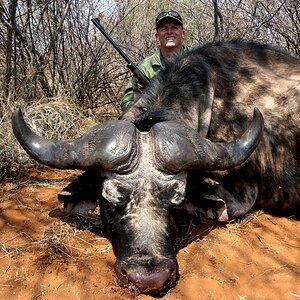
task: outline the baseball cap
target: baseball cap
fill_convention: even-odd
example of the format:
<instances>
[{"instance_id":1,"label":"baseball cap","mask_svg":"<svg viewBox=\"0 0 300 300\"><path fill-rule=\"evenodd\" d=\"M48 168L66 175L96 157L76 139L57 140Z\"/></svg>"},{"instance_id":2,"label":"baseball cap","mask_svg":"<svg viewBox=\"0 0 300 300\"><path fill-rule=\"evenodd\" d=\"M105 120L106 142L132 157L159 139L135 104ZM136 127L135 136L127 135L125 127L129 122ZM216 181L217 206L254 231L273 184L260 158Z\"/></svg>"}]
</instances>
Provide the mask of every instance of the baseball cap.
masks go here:
<instances>
[{"instance_id":1,"label":"baseball cap","mask_svg":"<svg viewBox=\"0 0 300 300\"><path fill-rule=\"evenodd\" d=\"M158 29L160 24L163 20L170 19L176 23L182 26L183 26L182 18L181 17L178 12L177 12L173 10L169 10L169 11L159 13L157 17L156 18L156 22L155 20L156 25L156 29Z\"/></svg>"}]
</instances>

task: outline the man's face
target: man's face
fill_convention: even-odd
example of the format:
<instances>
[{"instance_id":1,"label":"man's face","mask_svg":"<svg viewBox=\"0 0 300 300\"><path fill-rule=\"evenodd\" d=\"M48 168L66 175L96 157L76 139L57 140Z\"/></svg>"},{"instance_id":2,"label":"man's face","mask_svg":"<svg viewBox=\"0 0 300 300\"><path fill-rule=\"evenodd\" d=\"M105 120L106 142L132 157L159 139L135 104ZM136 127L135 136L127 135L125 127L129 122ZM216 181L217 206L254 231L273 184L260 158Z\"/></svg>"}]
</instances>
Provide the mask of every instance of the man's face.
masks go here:
<instances>
[{"instance_id":1,"label":"man's face","mask_svg":"<svg viewBox=\"0 0 300 300\"><path fill-rule=\"evenodd\" d=\"M163 22L157 30L156 34L156 38L159 42L161 47L164 48L179 48L182 46L184 38L184 31L182 27L178 24L175 23L171 21L165 21L167 22Z\"/></svg>"}]
</instances>

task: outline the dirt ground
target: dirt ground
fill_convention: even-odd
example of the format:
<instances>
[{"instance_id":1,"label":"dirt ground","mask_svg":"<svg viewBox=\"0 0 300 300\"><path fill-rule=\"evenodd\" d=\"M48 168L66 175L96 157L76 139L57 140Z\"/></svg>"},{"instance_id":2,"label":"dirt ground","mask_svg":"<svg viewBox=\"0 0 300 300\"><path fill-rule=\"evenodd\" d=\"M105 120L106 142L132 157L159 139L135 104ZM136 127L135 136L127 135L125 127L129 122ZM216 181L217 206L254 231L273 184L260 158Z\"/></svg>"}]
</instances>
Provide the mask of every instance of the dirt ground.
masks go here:
<instances>
[{"instance_id":1,"label":"dirt ground","mask_svg":"<svg viewBox=\"0 0 300 300\"><path fill-rule=\"evenodd\" d=\"M57 199L57 194L71 179L74 173L67 171L48 171L30 171L27 177L18 182L2 183L0 193L0 299L62 299L66 300L81 299L155 299L149 296L136 294L132 291L118 286L114 271L115 259L110 242L102 236L101 223L98 219L77 217L70 220L63 214L62 205ZM197 299L300 299L300 222L292 217L279 218L259 211L250 214L238 222L230 223L223 227L207 225L196 226L191 223L186 233L185 246L180 249L177 256L179 264L180 278L178 285L161 298L166 300Z\"/></svg>"}]
</instances>

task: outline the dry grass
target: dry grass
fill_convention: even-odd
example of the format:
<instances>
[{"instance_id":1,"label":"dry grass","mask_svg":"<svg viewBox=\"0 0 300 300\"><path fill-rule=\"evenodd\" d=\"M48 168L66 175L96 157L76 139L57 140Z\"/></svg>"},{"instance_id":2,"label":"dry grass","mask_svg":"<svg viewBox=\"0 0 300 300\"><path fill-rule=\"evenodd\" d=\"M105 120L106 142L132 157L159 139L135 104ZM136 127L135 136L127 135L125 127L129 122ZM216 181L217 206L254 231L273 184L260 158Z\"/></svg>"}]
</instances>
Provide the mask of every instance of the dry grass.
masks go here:
<instances>
[{"instance_id":1,"label":"dry grass","mask_svg":"<svg viewBox=\"0 0 300 300\"><path fill-rule=\"evenodd\" d=\"M85 231L89 231L92 227L97 226L94 224L99 224L99 219L92 220L91 216L84 219L78 220L79 223L67 224L66 223L60 224L55 224L51 226L49 230L45 232L45 238L41 242L41 246L47 250L49 254L59 254L72 259L76 259L93 255L96 253L105 253L109 251L111 247L110 243L106 242L106 241L103 237L94 238L92 243L85 235ZM104 244L100 245L96 242L100 240L105 240Z\"/></svg>"},{"instance_id":2,"label":"dry grass","mask_svg":"<svg viewBox=\"0 0 300 300\"><path fill-rule=\"evenodd\" d=\"M100 216L99 205L89 216L77 214L71 215L65 213L61 210L57 215L53 215L57 220L41 234L40 238L33 238L29 232L25 228L21 229L18 233L11 237L4 239L0 242L0 259L7 257L11 258L33 251L43 253L50 257L58 256L64 259L69 259L76 260L80 258L84 258L96 254L103 254L107 252L111 249L110 243L104 238L102 222ZM51 174L55 181L49 181L41 175L36 178L34 173L33 178L29 177L25 177L17 181L6 182L2 187L0 191L0 196L1 202L7 202L13 199L17 199L18 208L23 212L34 210L35 209L21 200L18 196L23 193L25 187L30 186L34 189L35 187L42 186L48 187L66 180L64 177L53 175L55 172L54 170ZM70 175L73 173L70 170Z\"/></svg>"},{"instance_id":3,"label":"dry grass","mask_svg":"<svg viewBox=\"0 0 300 300\"><path fill-rule=\"evenodd\" d=\"M259 227L261 223L259 217L265 213L260 210L251 210L244 216L238 219L229 222L225 224L220 223L204 224L199 224L199 222L193 222L195 221L192 217L188 217L181 220L179 235L175 241L175 248L179 249L187 245L193 241L199 241L215 228L222 226L230 233L236 233L244 235L247 231L253 229L251 228Z\"/></svg>"},{"instance_id":4,"label":"dry grass","mask_svg":"<svg viewBox=\"0 0 300 300\"><path fill-rule=\"evenodd\" d=\"M98 231L101 226L101 222L99 218L93 217L86 217L84 218L79 216L75 218L73 223L57 222L44 232L44 237L38 240L34 240L24 231L9 239L4 241L0 245L0 259L7 257L12 257L33 250L40 250L50 256L58 255L66 259L76 260L80 258L88 257L97 254L104 254L111 250L111 244L104 238L100 236L96 238L90 235L89 231L98 226ZM23 242L25 238L28 242Z\"/></svg>"},{"instance_id":5,"label":"dry grass","mask_svg":"<svg viewBox=\"0 0 300 300\"><path fill-rule=\"evenodd\" d=\"M81 135L90 127L96 124L96 121L91 111L89 110L84 111L74 104L66 101L59 101L54 99L50 102L38 102L37 104L26 107L24 111L25 118L32 129L38 134L50 139L62 139L79 137Z\"/></svg>"},{"instance_id":6,"label":"dry grass","mask_svg":"<svg viewBox=\"0 0 300 300\"><path fill-rule=\"evenodd\" d=\"M260 223L259 216L260 216L265 213L261 210L251 210L242 217L236 220L231 221L226 225L227 229L231 232L239 232L250 229L251 228L260 226L261 221Z\"/></svg>"}]
</instances>

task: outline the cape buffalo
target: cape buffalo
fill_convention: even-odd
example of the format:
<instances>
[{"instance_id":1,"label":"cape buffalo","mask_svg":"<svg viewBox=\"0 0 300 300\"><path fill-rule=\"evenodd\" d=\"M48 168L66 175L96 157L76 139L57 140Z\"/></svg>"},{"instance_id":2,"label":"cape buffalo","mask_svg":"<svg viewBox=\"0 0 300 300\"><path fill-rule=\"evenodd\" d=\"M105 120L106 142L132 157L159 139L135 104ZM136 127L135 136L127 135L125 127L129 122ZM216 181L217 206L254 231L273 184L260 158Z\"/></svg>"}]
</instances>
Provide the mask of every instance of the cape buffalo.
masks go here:
<instances>
[{"instance_id":1,"label":"cape buffalo","mask_svg":"<svg viewBox=\"0 0 300 300\"><path fill-rule=\"evenodd\" d=\"M159 293L166 291L178 281L178 268L173 246L173 233L176 226L175 210L186 210L198 216L201 221L207 220L226 221L243 215L255 205L268 210L294 214L299 211L300 199L299 193L300 183L299 157L300 149L300 62L298 58L272 47L251 42L234 41L202 46L178 57L155 76L141 98L123 113L119 120L109 121L91 128L82 138L61 141L47 140L36 135L26 126L19 108L14 113L12 119L13 130L20 144L35 160L52 167L64 169L73 168L88 170L93 176L84 175L94 191L88 201L94 207L96 198L100 201L101 214L117 257L116 273L121 285L132 285L142 292ZM81 200L65 200L65 208L70 211L80 205Z\"/></svg>"}]
</instances>

